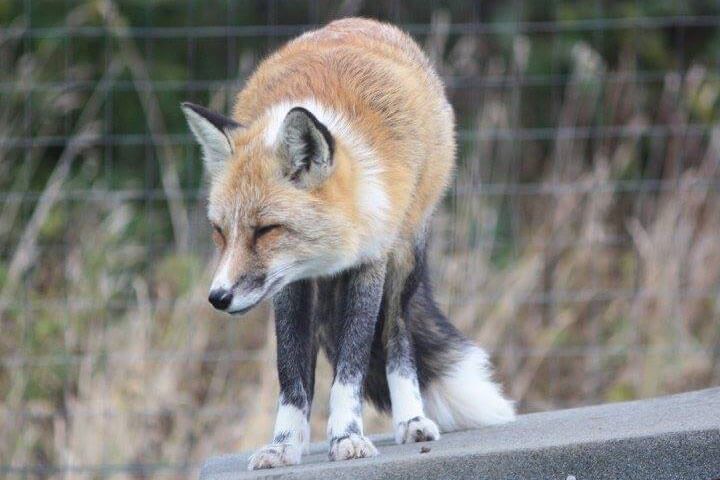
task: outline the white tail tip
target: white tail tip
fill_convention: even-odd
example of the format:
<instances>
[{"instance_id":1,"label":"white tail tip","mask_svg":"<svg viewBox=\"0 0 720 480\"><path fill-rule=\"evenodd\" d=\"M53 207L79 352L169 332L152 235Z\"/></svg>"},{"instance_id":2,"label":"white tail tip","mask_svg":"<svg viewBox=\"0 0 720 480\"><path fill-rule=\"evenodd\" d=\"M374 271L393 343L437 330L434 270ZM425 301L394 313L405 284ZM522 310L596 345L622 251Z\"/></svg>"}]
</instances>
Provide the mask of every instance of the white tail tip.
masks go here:
<instances>
[{"instance_id":1,"label":"white tail tip","mask_svg":"<svg viewBox=\"0 0 720 480\"><path fill-rule=\"evenodd\" d=\"M470 346L460 361L455 364L446 375L432 382L423 393L423 402L427 415L438 423L442 431L451 431L505 423L515 419L514 403L503 396L500 386L492 381L489 361L485 352L477 346Z\"/></svg>"}]
</instances>

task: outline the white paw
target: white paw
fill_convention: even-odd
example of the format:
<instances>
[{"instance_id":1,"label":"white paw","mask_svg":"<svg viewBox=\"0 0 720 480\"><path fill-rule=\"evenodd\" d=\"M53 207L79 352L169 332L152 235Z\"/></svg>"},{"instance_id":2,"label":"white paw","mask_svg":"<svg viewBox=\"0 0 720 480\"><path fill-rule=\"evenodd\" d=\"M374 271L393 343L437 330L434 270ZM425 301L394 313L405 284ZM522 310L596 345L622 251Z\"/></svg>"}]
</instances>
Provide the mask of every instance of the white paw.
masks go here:
<instances>
[{"instance_id":1,"label":"white paw","mask_svg":"<svg viewBox=\"0 0 720 480\"><path fill-rule=\"evenodd\" d=\"M351 434L347 436L331 440L329 458L334 461L377 456L378 452L370 440L362 435L355 434Z\"/></svg>"},{"instance_id":2,"label":"white paw","mask_svg":"<svg viewBox=\"0 0 720 480\"><path fill-rule=\"evenodd\" d=\"M396 443L400 444L438 440L440 436L439 430L436 424L431 420L425 417L419 416L406 421L397 423L395 430L395 437Z\"/></svg>"},{"instance_id":3,"label":"white paw","mask_svg":"<svg viewBox=\"0 0 720 480\"><path fill-rule=\"evenodd\" d=\"M263 447L252 455L249 460L248 470L253 470L273 468L283 466L295 465L300 464L302 452L302 447L297 445L284 443L282 444L270 444Z\"/></svg>"}]
</instances>

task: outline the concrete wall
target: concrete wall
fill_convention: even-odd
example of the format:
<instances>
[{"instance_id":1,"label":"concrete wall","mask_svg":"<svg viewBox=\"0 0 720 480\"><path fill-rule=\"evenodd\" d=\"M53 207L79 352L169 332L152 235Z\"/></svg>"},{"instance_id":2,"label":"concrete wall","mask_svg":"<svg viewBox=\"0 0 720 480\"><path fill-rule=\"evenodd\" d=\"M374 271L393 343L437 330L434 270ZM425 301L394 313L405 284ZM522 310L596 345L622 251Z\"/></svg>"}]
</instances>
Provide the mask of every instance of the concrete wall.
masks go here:
<instances>
[{"instance_id":1,"label":"concrete wall","mask_svg":"<svg viewBox=\"0 0 720 480\"><path fill-rule=\"evenodd\" d=\"M315 444L300 466L254 472L246 472L248 454L227 455L209 459L202 468L200 480L221 480L263 478L292 479L504 479L557 479L561 480L608 479L658 480L665 479L720 479L720 388L699 391L654 399L524 415L510 425L445 434L439 442L397 446L386 435L375 438L381 454L377 458L338 462L327 462L327 444ZM421 453L422 446L431 448L429 452Z\"/></svg>"}]
</instances>

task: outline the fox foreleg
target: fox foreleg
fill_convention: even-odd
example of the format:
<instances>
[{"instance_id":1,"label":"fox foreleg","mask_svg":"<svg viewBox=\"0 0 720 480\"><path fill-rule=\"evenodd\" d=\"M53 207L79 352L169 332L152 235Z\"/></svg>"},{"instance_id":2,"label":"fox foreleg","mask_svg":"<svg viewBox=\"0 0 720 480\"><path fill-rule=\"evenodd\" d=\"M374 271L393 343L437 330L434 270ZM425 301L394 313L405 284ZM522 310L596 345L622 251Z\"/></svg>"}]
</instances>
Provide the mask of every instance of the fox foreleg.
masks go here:
<instances>
[{"instance_id":1,"label":"fox foreleg","mask_svg":"<svg viewBox=\"0 0 720 480\"><path fill-rule=\"evenodd\" d=\"M339 331L334 379L330 394L330 413L328 423L328 437L330 444L329 456L331 460L341 460L366 457L377 455L377 451L370 440L363 435L362 406L363 385L367 371L376 322L382 298L386 264L380 261L358 267L350 276L345 299L346 308L340 321L343 322Z\"/></svg>"},{"instance_id":2,"label":"fox foreleg","mask_svg":"<svg viewBox=\"0 0 720 480\"><path fill-rule=\"evenodd\" d=\"M259 450L250 459L249 466L250 470L297 464L300 463L302 454L309 447L310 433L308 420L313 396L315 366L317 350L312 337L312 284L308 281L299 281L287 286L275 296L274 302L277 342L277 365L280 388L280 395L272 442Z\"/></svg>"}]
</instances>

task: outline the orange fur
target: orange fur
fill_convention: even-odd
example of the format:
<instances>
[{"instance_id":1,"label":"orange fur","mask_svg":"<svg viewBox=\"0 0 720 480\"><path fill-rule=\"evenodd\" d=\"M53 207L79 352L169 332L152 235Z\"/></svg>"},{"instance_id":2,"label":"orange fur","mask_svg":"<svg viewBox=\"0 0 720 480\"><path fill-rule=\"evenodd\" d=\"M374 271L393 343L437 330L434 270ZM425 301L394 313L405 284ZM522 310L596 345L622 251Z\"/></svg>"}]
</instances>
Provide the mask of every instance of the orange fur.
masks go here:
<instances>
[{"instance_id":1,"label":"orange fur","mask_svg":"<svg viewBox=\"0 0 720 480\"><path fill-rule=\"evenodd\" d=\"M307 33L290 42L260 64L236 99L232 118L246 127L237 130L231 138L234 153L224 174L212 182L210 197L210 219L227 230L227 252L240 247L247 255L238 255L232 274L239 275L252 264L267 267L273 256L282 255L305 259L321 238L324 252L342 257L331 270L346 268L366 259L392 255L393 249L402 249L420 234L451 177L455 156L454 118L441 82L423 53L410 37L395 27L367 19L353 18L336 21L319 30ZM283 180L275 151L264 140L272 126L272 109L280 105L290 106L309 102L337 116L350 132L327 125L336 142L333 173L323 184L311 191L301 191ZM251 227L277 221L313 240L307 244L296 237L283 243L282 235L266 240L266 249L247 240ZM377 188L368 190L368 159L358 158L358 149L374 162ZM374 224L372 212L376 202L382 207L382 194L388 211Z\"/></svg>"}]
</instances>

